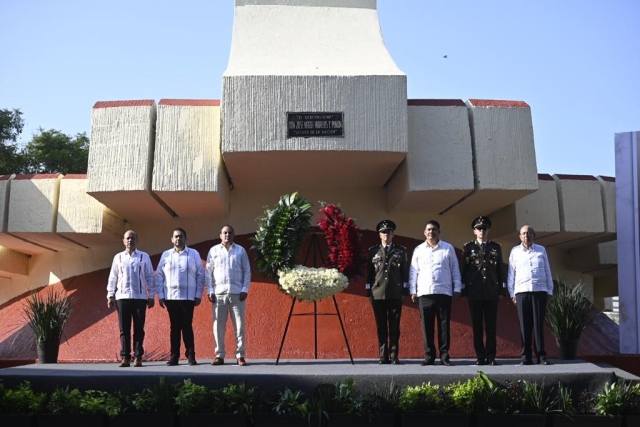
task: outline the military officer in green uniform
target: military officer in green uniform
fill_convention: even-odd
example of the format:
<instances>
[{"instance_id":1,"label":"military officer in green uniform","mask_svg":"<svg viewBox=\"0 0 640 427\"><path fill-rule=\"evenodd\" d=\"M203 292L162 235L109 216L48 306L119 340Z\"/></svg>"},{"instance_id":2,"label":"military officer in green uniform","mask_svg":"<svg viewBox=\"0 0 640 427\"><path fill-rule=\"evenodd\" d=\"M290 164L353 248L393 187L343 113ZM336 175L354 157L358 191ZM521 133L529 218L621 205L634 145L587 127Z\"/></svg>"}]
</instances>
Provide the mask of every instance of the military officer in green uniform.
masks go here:
<instances>
[{"instance_id":1,"label":"military officer in green uniform","mask_svg":"<svg viewBox=\"0 0 640 427\"><path fill-rule=\"evenodd\" d=\"M472 221L472 226L476 239L464 245L463 249L461 274L463 286L462 295L467 299L470 310L473 334L474 346L477 358L476 365L497 365L496 359L496 335L498 302L503 297L505 290L505 278L503 272L503 261L501 247L498 243L488 240L491 223L490 219L480 215ZM486 345L483 337L486 328Z\"/></svg>"},{"instance_id":2,"label":"military officer in green uniform","mask_svg":"<svg viewBox=\"0 0 640 427\"><path fill-rule=\"evenodd\" d=\"M400 322L403 296L409 296L409 265L406 248L392 243L396 224L390 220L383 220L377 224L376 228L382 243L369 248L367 266L367 278L366 291L371 300L376 323L379 346L380 364L399 364L399 352Z\"/></svg>"}]
</instances>

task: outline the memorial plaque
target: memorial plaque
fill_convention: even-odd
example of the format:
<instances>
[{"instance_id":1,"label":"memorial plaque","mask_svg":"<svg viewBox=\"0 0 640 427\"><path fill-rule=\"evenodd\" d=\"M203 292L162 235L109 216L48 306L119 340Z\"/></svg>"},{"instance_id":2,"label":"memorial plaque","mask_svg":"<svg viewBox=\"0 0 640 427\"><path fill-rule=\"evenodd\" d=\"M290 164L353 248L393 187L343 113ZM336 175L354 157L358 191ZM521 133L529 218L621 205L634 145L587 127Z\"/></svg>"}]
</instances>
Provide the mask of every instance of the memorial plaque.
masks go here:
<instances>
[{"instance_id":1,"label":"memorial plaque","mask_svg":"<svg viewBox=\"0 0 640 427\"><path fill-rule=\"evenodd\" d=\"M295 113L287 112L287 121L288 129L287 138L298 137L344 137L344 122L343 117L344 113L340 112L305 112Z\"/></svg>"}]
</instances>

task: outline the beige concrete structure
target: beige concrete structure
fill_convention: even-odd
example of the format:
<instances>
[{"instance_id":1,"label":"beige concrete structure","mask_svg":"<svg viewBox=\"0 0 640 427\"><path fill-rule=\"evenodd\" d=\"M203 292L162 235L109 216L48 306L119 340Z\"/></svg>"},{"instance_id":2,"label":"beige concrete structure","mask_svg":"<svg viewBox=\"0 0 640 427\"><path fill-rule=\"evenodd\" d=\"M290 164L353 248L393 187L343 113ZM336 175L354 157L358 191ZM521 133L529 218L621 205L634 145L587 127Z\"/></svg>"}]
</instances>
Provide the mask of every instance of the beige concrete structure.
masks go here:
<instances>
[{"instance_id":1,"label":"beige concrete structure","mask_svg":"<svg viewBox=\"0 0 640 427\"><path fill-rule=\"evenodd\" d=\"M107 243L120 242L125 231L125 221L112 211L87 194L87 182L86 175L66 175L60 182L60 193L56 231L62 236L79 243L87 248Z\"/></svg>"},{"instance_id":2,"label":"beige concrete structure","mask_svg":"<svg viewBox=\"0 0 640 427\"><path fill-rule=\"evenodd\" d=\"M163 99L158 104L153 174L153 192L180 217L212 216L217 217L228 214L229 186L221 156L220 125L220 102L216 100L179 100Z\"/></svg>"},{"instance_id":3,"label":"beige concrete structure","mask_svg":"<svg viewBox=\"0 0 640 427\"><path fill-rule=\"evenodd\" d=\"M77 249L84 246L73 240L56 234L60 184L63 175L55 174L53 175L20 175L12 180L9 201L9 211L7 227L7 233L27 244L27 246L16 244L10 248L30 254L44 253L50 251L61 251Z\"/></svg>"},{"instance_id":4,"label":"beige concrete structure","mask_svg":"<svg viewBox=\"0 0 640 427\"><path fill-rule=\"evenodd\" d=\"M530 107L522 101L500 101L471 99L466 102L469 108L473 148L474 191L446 212L453 213L465 212L472 215L488 215L537 190L537 169Z\"/></svg>"},{"instance_id":5,"label":"beige concrete structure","mask_svg":"<svg viewBox=\"0 0 640 427\"><path fill-rule=\"evenodd\" d=\"M461 100L408 100L409 148L407 157L387 184L388 210L440 212L446 211L474 189L473 162L472 144L467 105Z\"/></svg>"},{"instance_id":6,"label":"beige concrete structure","mask_svg":"<svg viewBox=\"0 0 640 427\"><path fill-rule=\"evenodd\" d=\"M127 220L147 218L174 217L175 213L168 208L152 191L152 175L155 137L156 115L156 104L152 99L139 101L120 101L98 102L94 105L92 115L91 146L87 176L88 181L87 190L89 194Z\"/></svg>"},{"instance_id":7,"label":"beige concrete structure","mask_svg":"<svg viewBox=\"0 0 640 427\"><path fill-rule=\"evenodd\" d=\"M280 188L294 182L299 186L350 187L381 188L406 156L408 145L406 76L395 64L383 43L375 0L341 1L297 0L282 1L278 0L237 0L236 4L231 51L228 66L223 76L222 116L223 156L234 188ZM341 112L344 118L342 137L289 137L289 113L328 113Z\"/></svg>"},{"instance_id":8,"label":"beige concrete structure","mask_svg":"<svg viewBox=\"0 0 640 427\"><path fill-rule=\"evenodd\" d=\"M539 239L550 235L554 235L560 232L560 222L558 196L556 184L552 176L547 174L538 174L538 191L530 194L491 215L493 224L491 234L492 238L518 241L518 233L523 224L529 224L533 226Z\"/></svg>"}]
</instances>

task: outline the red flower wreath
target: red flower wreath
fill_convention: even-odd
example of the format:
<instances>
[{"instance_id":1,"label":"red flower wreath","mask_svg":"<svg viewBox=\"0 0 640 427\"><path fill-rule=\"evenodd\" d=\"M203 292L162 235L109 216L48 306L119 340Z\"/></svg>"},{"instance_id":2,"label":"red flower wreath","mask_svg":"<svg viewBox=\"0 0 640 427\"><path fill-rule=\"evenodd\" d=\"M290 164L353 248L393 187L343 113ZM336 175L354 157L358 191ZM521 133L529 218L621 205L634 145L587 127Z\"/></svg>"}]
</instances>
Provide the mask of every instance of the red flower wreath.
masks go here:
<instances>
[{"instance_id":1,"label":"red flower wreath","mask_svg":"<svg viewBox=\"0 0 640 427\"><path fill-rule=\"evenodd\" d=\"M355 277L362 275L362 267L366 259L366 252L362 244L361 235L358 227L352 218L347 218L344 214L340 207L332 204L326 204L321 202L322 206L319 217L318 226L324 233L329 249L329 259L326 266L328 268L335 268L346 276L351 280Z\"/></svg>"}]
</instances>

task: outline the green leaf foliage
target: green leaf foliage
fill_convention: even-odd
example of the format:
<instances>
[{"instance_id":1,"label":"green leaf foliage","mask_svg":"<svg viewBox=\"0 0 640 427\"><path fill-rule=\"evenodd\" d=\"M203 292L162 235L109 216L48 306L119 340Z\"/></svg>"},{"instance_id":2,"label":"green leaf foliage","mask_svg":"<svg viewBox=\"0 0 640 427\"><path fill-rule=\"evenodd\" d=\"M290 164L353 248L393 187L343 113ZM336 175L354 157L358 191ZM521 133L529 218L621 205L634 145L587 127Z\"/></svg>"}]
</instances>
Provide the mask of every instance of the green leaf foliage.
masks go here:
<instances>
[{"instance_id":1,"label":"green leaf foliage","mask_svg":"<svg viewBox=\"0 0 640 427\"><path fill-rule=\"evenodd\" d=\"M23 313L25 321L29 326L33 332L37 340L48 341L61 339L65 324L72 312L70 300L64 292L49 289L44 296L42 292L34 292L27 298L23 309Z\"/></svg>"},{"instance_id":2,"label":"green leaf foliage","mask_svg":"<svg viewBox=\"0 0 640 427\"><path fill-rule=\"evenodd\" d=\"M278 271L289 271L296 263L300 247L304 240L306 235L311 229L311 222L312 214L309 209L313 206L305 198L300 196L296 192L289 195L283 195L276 206L272 209L266 208L263 216L256 219L259 227L252 241L254 242L251 248L256 254L256 267L260 273L276 281L278 280Z\"/></svg>"},{"instance_id":3,"label":"green leaf foliage","mask_svg":"<svg viewBox=\"0 0 640 427\"><path fill-rule=\"evenodd\" d=\"M16 389L6 389L0 383L0 414L34 415L40 413L44 407L47 397L45 393L38 393L33 390L29 381L24 381Z\"/></svg>"},{"instance_id":4,"label":"green leaf foliage","mask_svg":"<svg viewBox=\"0 0 640 427\"><path fill-rule=\"evenodd\" d=\"M584 284L581 282L574 286L570 286L561 280L554 290L554 294L547 306L547 313L546 320L554 336L559 340L575 340L579 339L582 332L589 324L593 323L597 314L592 313L592 304L585 295L583 290Z\"/></svg>"}]
</instances>

